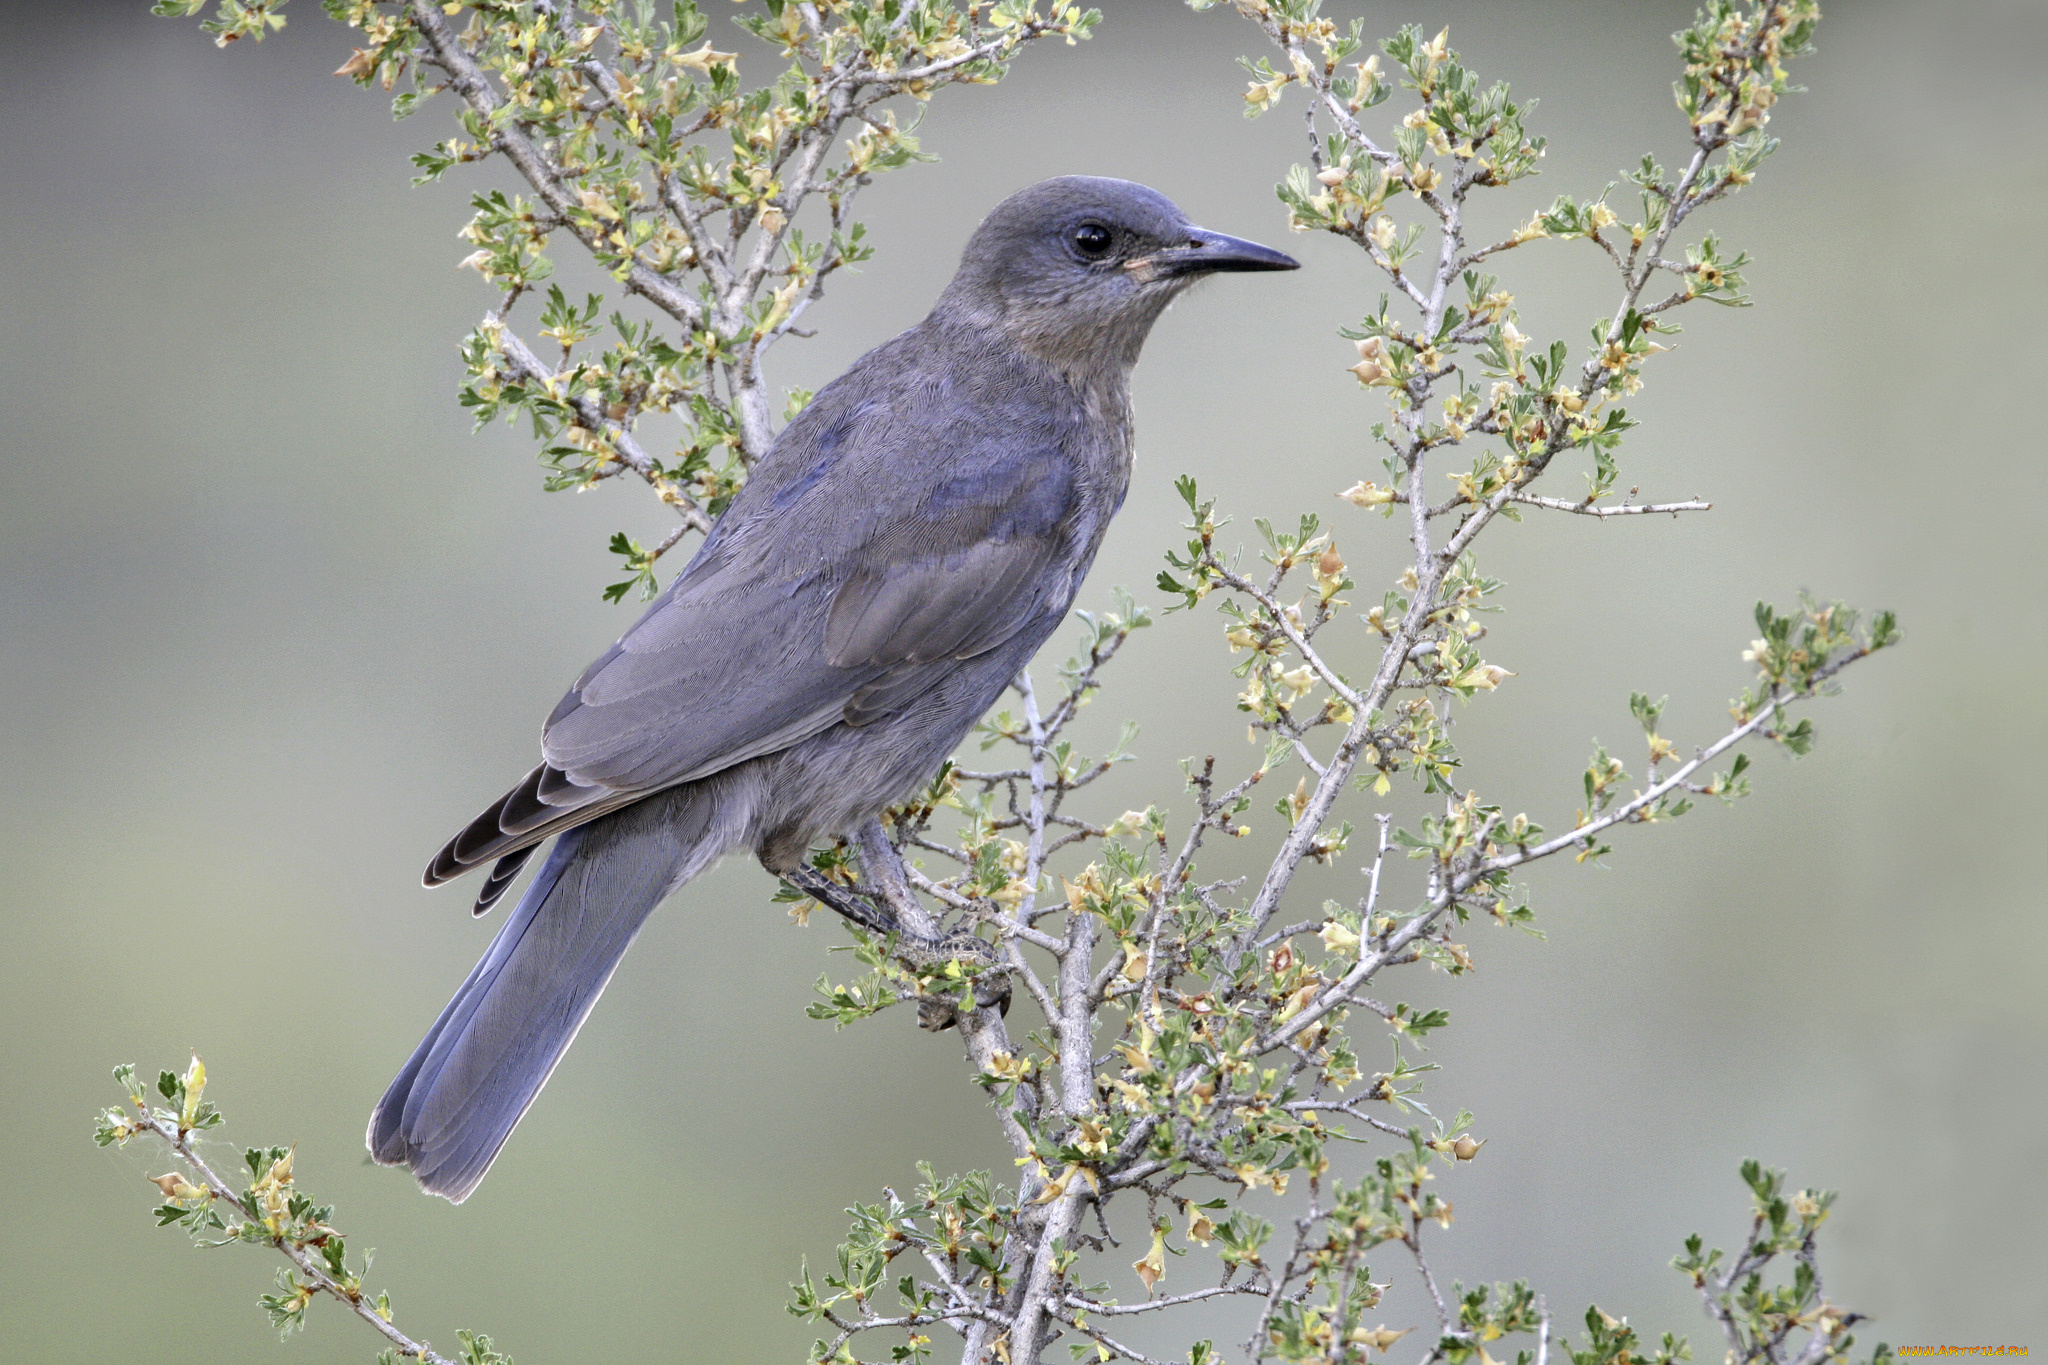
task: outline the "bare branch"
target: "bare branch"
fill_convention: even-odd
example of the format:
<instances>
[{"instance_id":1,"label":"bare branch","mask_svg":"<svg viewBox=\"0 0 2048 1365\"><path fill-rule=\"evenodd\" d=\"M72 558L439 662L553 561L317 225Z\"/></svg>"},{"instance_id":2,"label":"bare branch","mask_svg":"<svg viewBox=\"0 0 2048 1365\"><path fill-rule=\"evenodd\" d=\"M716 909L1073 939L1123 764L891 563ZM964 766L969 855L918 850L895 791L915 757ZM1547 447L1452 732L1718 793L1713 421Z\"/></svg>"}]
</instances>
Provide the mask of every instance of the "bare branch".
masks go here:
<instances>
[{"instance_id":1,"label":"bare branch","mask_svg":"<svg viewBox=\"0 0 2048 1365\"><path fill-rule=\"evenodd\" d=\"M1623 504L1603 506L1583 501L1577 502L1513 492L1509 498L1510 502L1600 518L1629 515L1668 514L1712 510L1712 503L1697 499L1663 504Z\"/></svg>"}]
</instances>

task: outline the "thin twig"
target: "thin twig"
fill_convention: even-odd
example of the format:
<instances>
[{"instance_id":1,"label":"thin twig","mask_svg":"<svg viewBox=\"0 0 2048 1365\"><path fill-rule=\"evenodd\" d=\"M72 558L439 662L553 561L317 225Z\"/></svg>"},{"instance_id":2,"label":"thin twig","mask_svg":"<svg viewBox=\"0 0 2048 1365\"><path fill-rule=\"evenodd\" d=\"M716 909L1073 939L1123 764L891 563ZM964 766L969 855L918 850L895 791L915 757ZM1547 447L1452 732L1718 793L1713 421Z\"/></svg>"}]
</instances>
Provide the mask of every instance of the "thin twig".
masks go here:
<instances>
[{"instance_id":1,"label":"thin twig","mask_svg":"<svg viewBox=\"0 0 2048 1365\"><path fill-rule=\"evenodd\" d=\"M431 1365L458 1365L426 1344L412 1340L379 1313L374 1302L358 1291L352 1291L334 1279L311 1251L280 1236L270 1236L266 1243L289 1261L308 1287L333 1297L397 1348L402 1356L409 1356ZM222 1203L255 1224L262 1225L263 1217L218 1175L193 1148L188 1134L175 1123L157 1117L143 1102L134 1103L139 1115L129 1126L160 1138L200 1179L200 1183L215 1202Z\"/></svg>"}]
</instances>

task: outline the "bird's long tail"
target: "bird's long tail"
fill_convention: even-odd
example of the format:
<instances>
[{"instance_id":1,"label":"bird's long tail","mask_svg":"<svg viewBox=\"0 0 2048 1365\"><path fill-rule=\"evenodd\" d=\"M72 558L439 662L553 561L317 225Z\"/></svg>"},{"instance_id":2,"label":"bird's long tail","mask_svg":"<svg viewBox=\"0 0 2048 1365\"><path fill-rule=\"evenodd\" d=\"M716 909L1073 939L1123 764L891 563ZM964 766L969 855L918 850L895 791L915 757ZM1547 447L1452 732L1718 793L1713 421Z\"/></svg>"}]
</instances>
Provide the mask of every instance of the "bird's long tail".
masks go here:
<instances>
[{"instance_id":1,"label":"bird's long tail","mask_svg":"<svg viewBox=\"0 0 2048 1365\"><path fill-rule=\"evenodd\" d=\"M368 1123L367 1146L379 1164L410 1166L424 1190L460 1203L473 1191L575 1037L649 913L667 894L708 867L740 838L742 824L720 784L699 782L660 794L563 834L503 928L386 1092Z\"/></svg>"}]
</instances>

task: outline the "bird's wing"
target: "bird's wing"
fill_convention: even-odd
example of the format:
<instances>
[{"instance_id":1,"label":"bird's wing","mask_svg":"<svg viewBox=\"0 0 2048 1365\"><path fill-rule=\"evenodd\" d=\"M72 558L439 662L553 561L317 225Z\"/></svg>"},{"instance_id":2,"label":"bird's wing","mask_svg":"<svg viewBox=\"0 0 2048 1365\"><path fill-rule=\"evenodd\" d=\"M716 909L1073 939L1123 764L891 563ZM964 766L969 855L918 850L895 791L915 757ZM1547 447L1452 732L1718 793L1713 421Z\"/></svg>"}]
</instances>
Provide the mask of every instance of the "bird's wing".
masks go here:
<instances>
[{"instance_id":1,"label":"bird's wing","mask_svg":"<svg viewBox=\"0 0 2048 1365\"><path fill-rule=\"evenodd\" d=\"M791 745L838 722L855 693L893 670L972 657L1006 640L1044 607L1048 576L1077 497L1069 464L1057 450L1035 450L988 460L955 450L924 457L948 465L948 473L892 500L861 484L856 471L818 482L777 515L737 528L732 552L685 579L585 673L549 719L543 744L546 760L576 785L645 791L689 781ZM841 510L849 499L862 503L859 512L809 516L806 504Z\"/></svg>"},{"instance_id":2,"label":"bird's wing","mask_svg":"<svg viewBox=\"0 0 2048 1365\"><path fill-rule=\"evenodd\" d=\"M885 443L812 439L818 464L757 493L749 507L736 503L715 538L654 606L586 671L550 716L544 732L544 763L442 850L427 874L431 885L645 796L783 748L839 723L867 724L910 705L958 662L996 647L1071 592L1071 570L1061 558L1080 499L1071 464L1054 439L1023 444L1014 428L953 424L942 448L906 452L902 430ZM904 460L926 476L904 481Z\"/></svg>"}]
</instances>

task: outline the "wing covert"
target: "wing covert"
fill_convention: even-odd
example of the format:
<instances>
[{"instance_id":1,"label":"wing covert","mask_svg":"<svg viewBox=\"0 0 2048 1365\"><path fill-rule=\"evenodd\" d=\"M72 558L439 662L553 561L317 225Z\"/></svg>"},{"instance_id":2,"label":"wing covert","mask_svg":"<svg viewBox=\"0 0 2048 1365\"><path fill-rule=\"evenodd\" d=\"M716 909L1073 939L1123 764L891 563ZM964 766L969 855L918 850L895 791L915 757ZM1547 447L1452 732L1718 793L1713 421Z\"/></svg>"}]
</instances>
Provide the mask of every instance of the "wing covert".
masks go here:
<instances>
[{"instance_id":1,"label":"wing covert","mask_svg":"<svg viewBox=\"0 0 2048 1365\"><path fill-rule=\"evenodd\" d=\"M551 717L545 733L544 757L576 786L644 791L688 781L800 741L852 716L847 703L884 674L901 684L903 667L970 658L998 645L1071 593L1071 573L1058 563L1072 532L1078 493L1068 464L1058 449L1038 449L979 459L943 452L953 471L914 501L877 500L854 468L807 474L811 485L772 518L744 520L678 579L664 598L587 671ZM872 693L860 710L864 720L876 719Z\"/></svg>"}]
</instances>

